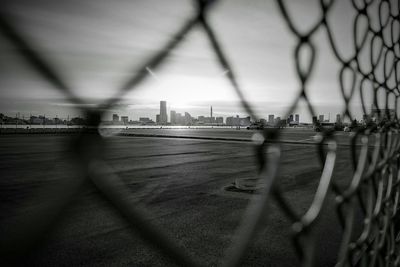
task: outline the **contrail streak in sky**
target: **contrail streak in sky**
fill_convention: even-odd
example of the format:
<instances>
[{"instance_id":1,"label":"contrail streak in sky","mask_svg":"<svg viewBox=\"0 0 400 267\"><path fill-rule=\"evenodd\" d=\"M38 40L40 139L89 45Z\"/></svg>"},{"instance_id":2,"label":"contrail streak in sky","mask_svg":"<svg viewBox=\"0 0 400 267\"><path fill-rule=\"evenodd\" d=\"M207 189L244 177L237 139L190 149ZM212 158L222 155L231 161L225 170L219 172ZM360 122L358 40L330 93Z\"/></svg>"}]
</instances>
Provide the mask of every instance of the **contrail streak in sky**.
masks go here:
<instances>
[{"instance_id":1,"label":"contrail streak in sky","mask_svg":"<svg viewBox=\"0 0 400 267\"><path fill-rule=\"evenodd\" d=\"M149 73L155 80L160 81L160 80L154 72L148 67L146 67L146 69Z\"/></svg>"}]
</instances>

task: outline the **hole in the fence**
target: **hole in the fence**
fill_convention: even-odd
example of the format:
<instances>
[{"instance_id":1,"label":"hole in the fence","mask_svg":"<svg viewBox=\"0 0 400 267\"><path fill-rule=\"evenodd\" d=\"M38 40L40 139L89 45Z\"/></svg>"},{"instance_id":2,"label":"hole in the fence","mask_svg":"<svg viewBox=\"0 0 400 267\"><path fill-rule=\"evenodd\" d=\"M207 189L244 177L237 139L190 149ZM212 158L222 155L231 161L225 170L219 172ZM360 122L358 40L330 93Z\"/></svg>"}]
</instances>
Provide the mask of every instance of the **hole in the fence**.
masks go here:
<instances>
[{"instance_id":1,"label":"hole in the fence","mask_svg":"<svg viewBox=\"0 0 400 267\"><path fill-rule=\"evenodd\" d=\"M371 53L370 64L374 67L377 65L379 60L384 56L383 53L383 42L381 38L375 35L372 40L371 49Z\"/></svg>"},{"instance_id":2,"label":"hole in the fence","mask_svg":"<svg viewBox=\"0 0 400 267\"><path fill-rule=\"evenodd\" d=\"M361 72L366 75L371 72L373 68L371 65L370 59L371 55L371 50L372 34L368 34L366 40L364 44L361 48L356 57L358 61L358 66L357 66L360 71Z\"/></svg>"},{"instance_id":3,"label":"hole in the fence","mask_svg":"<svg viewBox=\"0 0 400 267\"><path fill-rule=\"evenodd\" d=\"M384 110L386 106L387 98L387 93L384 87L379 87L376 92L376 99L378 107L380 110ZM383 115L382 113L381 115Z\"/></svg>"},{"instance_id":4,"label":"hole in the fence","mask_svg":"<svg viewBox=\"0 0 400 267\"><path fill-rule=\"evenodd\" d=\"M400 22L397 20L393 20L391 24L391 30L390 34L391 38L391 44L394 45L400 41Z\"/></svg>"},{"instance_id":5,"label":"hole in the fence","mask_svg":"<svg viewBox=\"0 0 400 267\"><path fill-rule=\"evenodd\" d=\"M397 69L393 68L389 76L386 80L386 84L389 90L392 90L397 87L396 76L396 70ZM394 67L396 65L395 60L393 63Z\"/></svg>"},{"instance_id":6,"label":"hole in the fence","mask_svg":"<svg viewBox=\"0 0 400 267\"><path fill-rule=\"evenodd\" d=\"M371 1L367 8L367 12L369 19L370 26L372 29L372 30L376 32L381 30L379 16L379 6L380 2L378 1Z\"/></svg>"},{"instance_id":7,"label":"hole in the fence","mask_svg":"<svg viewBox=\"0 0 400 267\"><path fill-rule=\"evenodd\" d=\"M392 42L392 38L394 37L392 34L392 21L390 21L382 30L382 38L385 45L389 48L393 46L395 44Z\"/></svg>"},{"instance_id":8,"label":"hole in the fence","mask_svg":"<svg viewBox=\"0 0 400 267\"><path fill-rule=\"evenodd\" d=\"M376 65L373 71L374 77L378 82L383 84L385 81L385 63L386 65L385 59L386 49L382 49L382 52Z\"/></svg>"},{"instance_id":9,"label":"hole in the fence","mask_svg":"<svg viewBox=\"0 0 400 267\"><path fill-rule=\"evenodd\" d=\"M386 26L389 22L390 16L390 6L389 2L385 1L384 1L379 4L379 18L380 24L382 28Z\"/></svg>"},{"instance_id":10,"label":"hole in the fence","mask_svg":"<svg viewBox=\"0 0 400 267\"><path fill-rule=\"evenodd\" d=\"M390 3L390 11L392 16L395 17L399 15L399 2L395 0L391 0L389 1Z\"/></svg>"},{"instance_id":11,"label":"hole in the fence","mask_svg":"<svg viewBox=\"0 0 400 267\"><path fill-rule=\"evenodd\" d=\"M306 80L310 78L313 69L315 57L315 48L312 43L300 43L296 51L296 62L297 70L299 74L301 80Z\"/></svg>"},{"instance_id":12,"label":"hole in the fence","mask_svg":"<svg viewBox=\"0 0 400 267\"><path fill-rule=\"evenodd\" d=\"M345 1L341 2L337 2L333 3L329 12L329 16L326 17L331 33L335 47L341 57L345 60L349 60L353 56L355 51L354 46L355 40L358 40L365 35L365 25L364 21L363 16L360 16L358 26L358 32L357 36L354 36L354 31L353 31L355 15L357 14L355 10L352 5L351 1Z\"/></svg>"},{"instance_id":13,"label":"hole in the fence","mask_svg":"<svg viewBox=\"0 0 400 267\"><path fill-rule=\"evenodd\" d=\"M371 110L370 110L373 106L374 94L375 96L373 82L368 79L363 79L360 83L358 88L359 88L361 104L362 104L363 113L366 114L370 114Z\"/></svg>"},{"instance_id":14,"label":"hole in the fence","mask_svg":"<svg viewBox=\"0 0 400 267\"><path fill-rule=\"evenodd\" d=\"M352 2L358 10L363 10L365 7L365 1L361 0L353 0Z\"/></svg>"},{"instance_id":15,"label":"hole in the fence","mask_svg":"<svg viewBox=\"0 0 400 267\"><path fill-rule=\"evenodd\" d=\"M392 50L387 50L385 54L385 59L384 73L385 81L388 80L391 74L394 73L395 69L396 58Z\"/></svg>"},{"instance_id":16,"label":"hole in the fence","mask_svg":"<svg viewBox=\"0 0 400 267\"><path fill-rule=\"evenodd\" d=\"M356 37L355 35L356 47L357 49L361 48L365 43L365 39L366 41L369 33L368 22L368 17L365 15L360 15L356 18L355 25L355 31Z\"/></svg>"},{"instance_id":17,"label":"hole in the fence","mask_svg":"<svg viewBox=\"0 0 400 267\"><path fill-rule=\"evenodd\" d=\"M361 93L359 89L361 85L362 80L360 76L358 75L357 74L355 85L354 87L355 89L351 98L348 104L348 109L350 112L352 116L352 120L356 119L357 121L362 122L360 121L365 121L365 114L363 111L363 107L362 109L363 102L361 98L362 97ZM366 109L369 110L369 108Z\"/></svg>"},{"instance_id":18,"label":"hole in the fence","mask_svg":"<svg viewBox=\"0 0 400 267\"><path fill-rule=\"evenodd\" d=\"M340 72L340 77L339 75L340 83L341 87L343 91L343 97L349 99L351 99L355 90L356 84L356 71L354 70L350 67L343 67Z\"/></svg>"}]
</instances>

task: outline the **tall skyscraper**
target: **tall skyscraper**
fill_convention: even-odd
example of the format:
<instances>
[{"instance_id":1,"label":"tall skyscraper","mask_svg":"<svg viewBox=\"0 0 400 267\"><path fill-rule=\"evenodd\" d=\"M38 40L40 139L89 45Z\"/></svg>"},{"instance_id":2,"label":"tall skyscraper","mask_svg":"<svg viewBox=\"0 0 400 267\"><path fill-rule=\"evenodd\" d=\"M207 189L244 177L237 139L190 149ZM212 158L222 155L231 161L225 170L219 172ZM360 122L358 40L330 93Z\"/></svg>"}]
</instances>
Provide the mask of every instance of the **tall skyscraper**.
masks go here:
<instances>
[{"instance_id":1,"label":"tall skyscraper","mask_svg":"<svg viewBox=\"0 0 400 267\"><path fill-rule=\"evenodd\" d=\"M121 116L121 122L124 122L122 123L126 124L130 121L129 120L128 116Z\"/></svg>"},{"instance_id":2,"label":"tall skyscraper","mask_svg":"<svg viewBox=\"0 0 400 267\"><path fill-rule=\"evenodd\" d=\"M216 121L215 119L216 123L221 124L223 124L223 117L216 117Z\"/></svg>"},{"instance_id":3,"label":"tall skyscraper","mask_svg":"<svg viewBox=\"0 0 400 267\"><path fill-rule=\"evenodd\" d=\"M185 124L186 125L191 125L192 123L192 119L191 115L187 112L186 111L184 116Z\"/></svg>"},{"instance_id":4,"label":"tall skyscraper","mask_svg":"<svg viewBox=\"0 0 400 267\"><path fill-rule=\"evenodd\" d=\"M184 123L184 118L181 113L176 113L176 123L179 125L183 125Z\"/></svg>"},{"instance_id":5,"label":"tall skyscraper","mask_svg":"<svg viewBox=\"0 0 400 267\"><path fill-rule=\"evenodd\" d=\"M313 126L314 125L316 125L318 121L317 116L313 116L312 119Z\"/></svg>"},{"instance_id":6,"label":"tall skyscraper","mask_svg":"<svg viewBox=\"0 0 400 267\"><path fill-rule=\"evenodd\" d=\"M292 122L293 120L293 114L290 114L289 118L289 122Z\"/></svg>"},{"instance_id":7,"label":"tall skyscraper","mask_svg":"<svg viewBox=\"0 0 400 267\"><path fill-rule=\"evenodd\" d=\"M172 110L170 112L170 120L171 124L177 124L176 117L176 111Z\"/></svg>"},{"instance_id":8,"label":"tall skyscraper","mask_svg":"<svg viewBox=\"0 0 400 267\"><path fill-rule=\"evenodd\" d=\"M274 123L274 115L272 114L270 115L268 115L268 123L271 125L275 124Z\"/></svg>"},{"instance_id":9,"label":"tall skyscraper","mask_svg":"<svg viewBox=\"0 0 400 267\"><path fill-rule=\"evenodd\" d=\"M113 122L118 122L119 121L119 117L118 114L113 114L112 117Z\"/></svg>"},{"instance_id":10,"label":"tall skyscraper","mask_svg":"<svg viewBox=\"0 0 400 267\"><path fill-rule=\"evenodd\" d=\"M341 123L341 114L337 114L336 117L336 123Z\"/></svg>"},{"instance_id":11,"label":"tall skyscraper","mask_svg":"<svg viewBox=\"0 0 400 267\"><path fill-rule=\"evenodd\" d=\"M167 105L166 101L160 101L160 124L167 124L168 118L167 114L167 110L166 105Z\"/></svg>"},{"instance_id":12,"label":"tall skyscraper","mask_svg":"<svg viewBox=\"0 0 400 267\"><path fill-rule=\"evenodd\" d=\"M324 122L324 115L319 115L319 121L320 123Z\"/></svg>"},{"instance_id":13,"label":"tall skyscraper","mask_svg":"<svg viewBox=\"0 0 400 267\"><path fill-rule=\"evenodd\" d=\"M299 122L299 114L295 114L295 120L298 124Z\"/></svg>"}]
</instances>

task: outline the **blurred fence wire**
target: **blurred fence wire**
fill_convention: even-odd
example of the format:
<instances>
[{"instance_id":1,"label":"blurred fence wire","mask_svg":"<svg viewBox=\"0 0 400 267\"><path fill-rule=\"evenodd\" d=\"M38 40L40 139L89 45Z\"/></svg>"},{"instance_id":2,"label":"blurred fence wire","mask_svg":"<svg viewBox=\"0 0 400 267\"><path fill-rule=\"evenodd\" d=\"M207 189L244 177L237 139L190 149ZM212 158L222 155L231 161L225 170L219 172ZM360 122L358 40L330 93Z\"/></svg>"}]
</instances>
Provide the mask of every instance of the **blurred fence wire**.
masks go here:
<instances>
[{"instance_id":1,"label":"blurred fence wire","mask_svg":"<svg viewBox=\"0 0 400 267\"><path fill-rule=\"evenodd\" d=\"M334 37L329 17L336 0L319 0L320 19L306 31L301 32L293 21L294 14L289 14L285 0L276 0L277 6L290 32L296 39L296 44L293 48L299 88L295 100L287 111L287 116L304 100L311 115L316 115L308 94L308 85L315 67L314 63L318 47L312 39L319 32L323 32L339 65L337 85L344 104L343 115L352 122L351 101L359 94L364 114L370 114L364 96L369 89L373 99L373 108L378 110L378 123L368 119L365 127L360 127L352 138L350 149L354 169L349 187L343 188L336 184L332 177L336 159L336 142L331 130L322 128L321 139L317 145L322 166L322 170L315 197L305 214L298 214L289 204L275 180L280 158L279 142L264 142L258 145L255 152L259 170L259 180L265 185L259 197L255 197L249 205L225 258L220 260L223 266L238 266L257 231L264 226L266 211L271 200L275 200L292 223L293 233L293 245L303 266L312 266L316 246L314 229L326 204L328 193L334 193L337 213L343 232L337 256L337 266L398 266L400 262L400 227L399 214L400 174L400 147L398 111L400 74L400 18L399 11L400 1L376 0L352 0L355 16L353 20L353 40L354 52L348 59L341 55ZM1 246L1 257L17 257L33 249L37 241L43 238L45 231L54 225L66 205L71 202L83 183L89 179L108 200L133 229L178 264L185 266L203 266L200 262L182 249L163 232L147 220L146 212L137 208L129 199L129 192L120 178L109 169L102 156L103 138L94 129L99 126L101 115L148 77L147 68L156 69L163 65L167 57L195 27L202 28L222 70L229 70L225 75L240 99L245 110L255 119L255 114L236 78L235 71L208 18L217 1L196 0L196 11L165 44L139 67L137 74L128 79L112 98L95 108L79 105L87 115L90 125L71 146L76 153L82 174L81 178L64 181L51 190L57 200L42 207L22 225L16 225L15 229ZM66 95L72 103L83 104L53 64L40 55L32 44L14 27L13 18L0 17L1 33L17 48L19 53L33 69L40 73L44 79ZM279 141L281 130L277 127L263 130L265 140ZM361 207L363 219L360 234L356 235L354 224L356 207ZM385 94L385 106L379 106L378 95L381 90ZM369 63L360 62L361 53L369 54ZM371 22L374 11L379 22L377 27ZM356 140L361 140L361 150L356 147ZM346 74L351 76L350 85L345 78ZM391 113L390 100L396 112Z\"/></svg>"}]
</instances>

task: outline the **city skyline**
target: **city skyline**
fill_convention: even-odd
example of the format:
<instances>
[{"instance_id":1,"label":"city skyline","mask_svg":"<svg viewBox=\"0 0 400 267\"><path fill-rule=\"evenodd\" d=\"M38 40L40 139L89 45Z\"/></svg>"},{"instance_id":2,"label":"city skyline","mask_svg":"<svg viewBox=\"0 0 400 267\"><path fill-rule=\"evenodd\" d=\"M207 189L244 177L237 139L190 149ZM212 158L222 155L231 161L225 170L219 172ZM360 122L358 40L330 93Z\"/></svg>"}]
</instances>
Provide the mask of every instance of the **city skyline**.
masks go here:
<instances>
[{"instance_id":1,"label":"city skyline","mask_svg":"<svg viewBox=\"0 0 400 267\"><path fill-rule=\"evenodd\" d=\"M184 43L167 57L165 68L153 70L135 90L125 95L118 105L129 107L128 115L139 114L155 115L157 111L154 96L164 99L177 110L183 108L192 113L200 113L200 106L218 106L221 115L233 113L245 114L239 98L225 77L230 70L235 73L246 98L259 116L270 113L283 115L298 92L297 84L298 78L292 66L293 60L292 54L287 52L294 50L294 40L287 34L281 18L273 11L277 8L274 3L256 0L250 4L239 1L227 1L218 3L212 12L215 16L214 26L220 36L222 44L235 69L231 70L221 69L203 31L194 31ZM169 39L176 28L186 18L181 14L191 14L193 6L186 1L174 0L160 10L154 10L157 1L148 1L141 3L120 2L117 7L104 0L97 1L95 10L89 2L84 4L71 1L61 4L53 4L43 0L36 3L24 0L7 1L7 7L2 11L21 20L21 33L36 37L32 41L41 54L59 70L61 76L70 83L76 94L84 99L85 106L94 107L113 95L123 82L137 72L137 66ZM79 115L75 104L71 103L25 63L8 42L1 42L0 50L5 56L0 64L1 73L0 86L2 111L11 114L15 112L57 114L62 117ZM316 62L317 70L307 86L307 92L316 114L334 114L343 112L344 103L338 89L337 75L340 70L327 46L326 39L317 35L314 41L320 52ZM351 4L341 0L330 12L330 18L338 21L337 28L332 29L338 38L342 54L347 55L354 47L346 36L351 33ZM305 5L307 0L290 2L290 9L296 10L302 22L299 28L306 29L316 18L309 15L311 5ZM311 121L311 116L301 102L297 111L305 121ZM358 101L350 107L355 117L361 118L363 114ZM242 9L252 13L251 19L242 20ZM111 9L124 14L115 19ZM238 42L236 31L240 31L244 35ZM84 45L75 43L76 38L84 39ZM232 24L239 19L242 22L232 29ZM162 20L156 25L152 22L152 18ZM103 16L97 16L100 10ZM262 25L274 25L267 28Z\"/></svg>"},{"instance_id":2,"label":"city skyline","mask_svg":"<svg viewBox=\"0 0 400 267\"><path fill-rule=\"evenodd\" d=\"M168 101L162 100L156 104L155 102L150 110L153 112L143 112L135 113L123 106L118 109L112 109L106 112L103 116L103 121L113 121L112 116L115 114L125 117L129 117L129 121L138 121L142 117L148 117L156 122L161 108L165 108L166 122L171 123L171 116L167 115L172 112L184 114L186 113L190 114L193 118L206 117L211 114L215 115L214 118L221 117L225 120L226 118L234 116L245 117L250 116L245 112L236 112L224 109L222 111L217 107L211 112L212 105L196 106L194 110L192 106L178 108L168 104ZM313 120L312 116L299 113L295 111L285 118L298 123L311 123ZM19 111L15 112L0 112L10 117L27 118L33 115L36 116L46 116L46 113L34 112L25 113ZM335 122L335 118L340 114L341 118L343 114L335 112L327 112L329 113L316 114L319 120L326 121L329 116L329 121ZM284 112L280 113L269 112L258 116L259 119L263 119L268 122L270 122L270 117L275 118L279 117L279 118L283 119L285 115ZM84 117L84 114L82 114L71 112L66 115L52 114L47 114L47 117L55 119L54 118L66 119L69 117ZM359 120L363 119L364 115L355 118ZM166 104L161 104L162 101Z\"/></svg>"}]
</instances>

